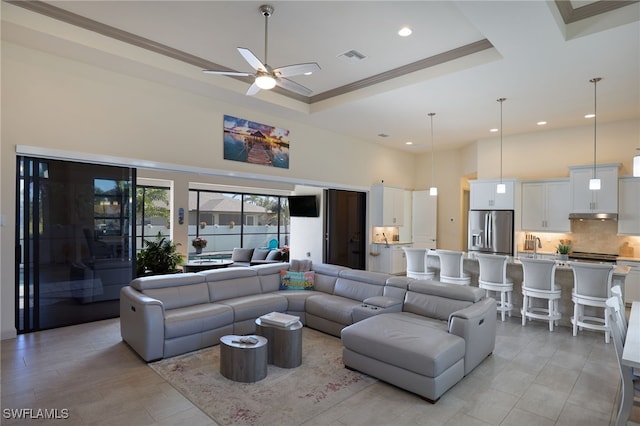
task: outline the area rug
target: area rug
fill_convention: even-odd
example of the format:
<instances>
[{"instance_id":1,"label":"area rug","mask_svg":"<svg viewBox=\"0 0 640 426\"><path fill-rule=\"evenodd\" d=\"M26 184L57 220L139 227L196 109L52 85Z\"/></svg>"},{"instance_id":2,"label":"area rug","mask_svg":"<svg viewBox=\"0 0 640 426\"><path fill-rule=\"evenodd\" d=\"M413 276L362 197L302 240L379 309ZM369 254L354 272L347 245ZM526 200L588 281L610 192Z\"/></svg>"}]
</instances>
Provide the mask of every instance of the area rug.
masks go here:
<instances>
[{"instance_id":1,"label":"area rug","mask_svg":"<svg viewBox=\"0 0 640 426\"><path fill-rule=\"evenodd\" d=\"M219 424L268 425L293 425L305 422L376 382L374 378L346 369L341 361L342 345L340 339L306 327L303 330L303 351L302 366L290 370L269 365L267 378L255 383L241 383L232 381L219 374L219 345L183 355L152 363L148 365L194 404Z\"/></svg>"}]
</instances>

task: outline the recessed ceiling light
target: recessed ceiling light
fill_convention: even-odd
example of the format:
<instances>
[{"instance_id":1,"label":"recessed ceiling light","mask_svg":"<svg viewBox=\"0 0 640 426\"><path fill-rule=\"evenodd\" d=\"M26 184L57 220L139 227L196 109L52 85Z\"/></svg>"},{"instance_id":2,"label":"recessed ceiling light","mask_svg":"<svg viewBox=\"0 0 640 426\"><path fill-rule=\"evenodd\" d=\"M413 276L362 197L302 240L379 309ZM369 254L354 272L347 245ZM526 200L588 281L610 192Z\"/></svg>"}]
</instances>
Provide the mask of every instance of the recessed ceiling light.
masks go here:
<instances>
[{"instance_id":1,"label":"recessed ceiling light","mask_svg":"<svg viewBox=\"0 0 640 426\"><path fill-rule=\"evenodd\" d=\"M547 124L547 122L545 121L540 121L536 123L537 125L542 126Z\"/></svg>"},{"instance_id":2,"label":"recessed ceiling light","mask_svg":"<svg viewBox=\"0 0 640 426\"><path fill-rule=\"evenodd\" d=\"M500 130L497 128L493 128L488 131L492 132L497 132Z\"/></svg>"},{"instance_id":3,"label":"recessed ceiling light","mask_svg":"<svg viewBox=\"0 0 640 426\"><path fill-rule=\"evenodd\" d=\"M398 35L404 37L406 37L412 34L412 30L410 27L404 26L406 27L402 27L398 32Z\"/></svg>"},{"instance_id":4,"label":"recessed ceiling light","mask_svg":"<svg viewBox=\"0 0 640 426\"><path fill-rule=\"evenodd\" d=\"M409 141L405 142L405 145L413 145L413 142L412 141Z\"/></svg>"},{"instance_id":5,"label":"recessed ceiling light","mask_svg":"<svg viewBox=\"0 0 640 426\"><path fill-rule=\"evenodd\" d=\"M595 114L591 113L589 114L587 114L583 117L586 118L594 118L595 116Z\"/></svg>"}]
</instances>

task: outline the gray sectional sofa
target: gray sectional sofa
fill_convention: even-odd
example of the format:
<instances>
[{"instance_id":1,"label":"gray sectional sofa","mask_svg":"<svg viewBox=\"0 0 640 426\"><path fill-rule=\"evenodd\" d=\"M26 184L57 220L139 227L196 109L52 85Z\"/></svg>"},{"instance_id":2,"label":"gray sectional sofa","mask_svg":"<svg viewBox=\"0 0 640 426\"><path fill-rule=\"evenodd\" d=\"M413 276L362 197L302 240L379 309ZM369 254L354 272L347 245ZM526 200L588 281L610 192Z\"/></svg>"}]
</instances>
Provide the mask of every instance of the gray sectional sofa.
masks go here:
<instances>
[{"instance_id":1,"label":"gray sectional sofa","mask_svg":"<svg viewBox=\"0 0 640 426\"><path fill-rule=\"evenodd\" d=\"M199 272L136 278L121 290L121 337L146 361L161 359L218 344L221 336L229 334L250 334L255 332L255 319L264 314L275 311L297 315L305 325L335 336L341 336L344 348L343 357L345 365L418 394L435 402L441 395L492 353L495 343L496 304L493 299L484 297L484 292L476 288L357 270L326 264L313 264L314 290L280 290L280 271L289 269L290 263L276 263L246 267L235 267Z\"/></svg>"}]
</instances>

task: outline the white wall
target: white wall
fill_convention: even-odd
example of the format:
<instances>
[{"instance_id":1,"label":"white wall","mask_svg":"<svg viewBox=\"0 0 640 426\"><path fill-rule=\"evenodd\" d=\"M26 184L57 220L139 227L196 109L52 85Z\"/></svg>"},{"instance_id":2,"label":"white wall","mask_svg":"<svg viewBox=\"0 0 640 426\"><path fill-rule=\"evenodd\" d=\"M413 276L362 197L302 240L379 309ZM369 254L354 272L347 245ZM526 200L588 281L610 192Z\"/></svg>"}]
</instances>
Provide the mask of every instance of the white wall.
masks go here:
<instances>
[{"instance_id":1,"label":"white wall","mask_svg":"<svg viewBox=\"0 0 640 426\"><path fill-rule=\"evenodd\" d=\"M411 155L291 121L240 108L160 84L127 76L2 41L2 120L0 156L1 214L7 225L0 228L2 255L0 259L1 338L14 336L14 306L15 166L16 147L20 145L46 152L72 153L77 157L144 165L182 170L193 169L196 174L176 176L176 203L186 203L185 195L180 189L197 180L199 174L210 180L212 176L243 177L251 181L273 183L277 187L284 182L366 191L370 185L383 179L403 187L410 187L415 162ZM289 129L291 134L290 169L281 169L223 160L222 119L225 113ZM176 228L174 236L179 242L186 243L186 229ZM316 247L310 247L302 252L311 251L313 259L322 252Z\"/></svg>"}]
</instances>

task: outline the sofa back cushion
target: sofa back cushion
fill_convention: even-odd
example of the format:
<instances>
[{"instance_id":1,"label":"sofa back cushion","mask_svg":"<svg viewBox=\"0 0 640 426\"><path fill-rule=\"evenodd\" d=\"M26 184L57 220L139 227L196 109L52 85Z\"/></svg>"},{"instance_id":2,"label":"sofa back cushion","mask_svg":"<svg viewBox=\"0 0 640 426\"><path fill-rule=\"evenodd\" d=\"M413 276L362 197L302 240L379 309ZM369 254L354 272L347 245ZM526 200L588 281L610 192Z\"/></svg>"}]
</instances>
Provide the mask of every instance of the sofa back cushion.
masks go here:
<instances>
[{"instance_id":1,"label":"sofa back cushion","mask_svg":"<svg viewBox=\"0 0 640 426\"><path fill-rule=\"evenodd\" d=\"M282 259L282 253L280 250L276 249L271 249L273 250L270 250L265 260L272 261L281 261Z\"/></svg>"},{"instance_id":2,"label":"sofa back cushion","mask_svg":"<svg viewBox=\"0 0 640 426\"><path fill-rule=\"evenodd\" d=\"M388 274L348 269L340 272L334 288L334 295L356 300L361 301L370 297L378 296L382 296L385 284L389 276Z\"/></svg>"},{"instance_id":3,"label":"sofa back cushion","mask_svg":"<svg viewBox=\"0 0 640 426\"><path fill-rule=\"evenodd\" d=\"M335 285L340 272L349 269L347 267L329 264L320 264L314 263L311 268L315 272L314 285L314 290L330 294L333 294Z\"/></svg>"},{"instance_id":4,"label":"sofa back cushion","mask_svg":"<svg viewBox=\"0 0 640 426\"><path fill-rule=\"evenodd\" d=\"M253 252L250 260L253 261L261 260L265 260L267 257L270 251L267 247L267 249L256 248Z\"/></svg>"},{"instance_id":5,"label":"sofa back cushion","mask_svg":"<svg viewBox=\"0 0 640 426\"><path fill-rule=\"evenodd\" d=\"M289 263L270 263L268 264L264 264L252 266L250 267L256 271L261 287L262 293L274 292L279 290L280 282L280 271L289 269Z\"/></svg>"},{"instance_id":6,"label":"sofa back cushion","mask_svg":"<svg viewBox=\"0 0 640 426\"><path fill-rule=\"evenodd\" d=\"M484 297L485 292L479 288L438 282L429 280L417 280L409 282L409 291L406 293L403 306L403 311L412 313L440 320L447 321L451 313L467 307L480 300Z\"/></svg>"},{"instance_id":7,"label":"sofa back cushion","mask_svg":"<svg viewBox=\"0 0 640 426\"><path fill-rule=\"evenodd\" d=\"M209 297L211 302L215 302L245 296L259 294L262 292L259 279L255 270L251 268L239 267L231 267L224 269L219 269L200 272L205 278L209 289Z\"/></svg>"},{"instance_id":8,"label":"sofa back cushion","mask_svg":"<svg viewBox=\"0 0 640 426\"><path fill-rule=\"evenodd\" d=\"M399 300L403 300L408 288L409 283L413 279L402 276L393 276L388 278L386 282L384 287L383 296L394 298Z\"/></svg>"},{"instance_id":9,"label":"sofa back cushion","mask_svg":"<svg viewBox=\"0 0 640 426\"><path fill-rule=\"evenodd\" d=\"M254 250L253 248L234 248L232 253L232 257L231 260L235 262L250 262L253 254Z\"/></svg>"},{"instance_id":10,"label":"sofa back cushion","mask_svg":"<svg viewBox=\"0 0 640 426\"><path fill-rule=\"evenodd\" d=\"M130 282L130 286L148 296L161 301L166 309L175 309L209 302L209 291L206 283L204 279L201 275L194 273L185 273L181 274L171 274L143 277L137 278Z\"/></svg>"}]
</instances>

